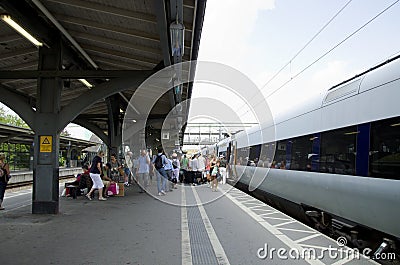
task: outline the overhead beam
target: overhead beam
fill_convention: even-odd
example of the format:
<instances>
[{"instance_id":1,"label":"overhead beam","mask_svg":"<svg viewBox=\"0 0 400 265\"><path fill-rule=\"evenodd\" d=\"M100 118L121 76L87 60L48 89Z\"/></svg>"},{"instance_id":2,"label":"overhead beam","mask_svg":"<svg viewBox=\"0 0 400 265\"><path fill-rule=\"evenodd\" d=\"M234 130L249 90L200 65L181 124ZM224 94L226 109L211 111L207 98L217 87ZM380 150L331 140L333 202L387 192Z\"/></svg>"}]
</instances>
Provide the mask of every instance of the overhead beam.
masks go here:
<instances>
[{"instance_id":1,"label":"overhead beam","mask_svg":"<svg viewBox=\"0 0 400 265\"><path fill-rule=\"evenodd\" d=\"M134 50L141 52L151 53L152 54L159 55L160 51L157 49L141 45L135 44L131 42L122 41L108 38L96 35L75 31L69 31L71 35L75 38L87 40L105 44L109 45L113 45Z\"/></svg>"},{"instance_id":2,"label":"overhead beam","mask_svg":"<svg viewBox=\"0 0 400 265\"><path fill-rule=\"evenodd\" d=\"M119 27L112 25L103 24L96 21L86 19L58 14L55 14L55 17L60 21L71 24L88 27L107 31L126 35L134 37L152 41L157 42L159 41L157 36L138 30Z\"/></svg>"},{"instance_id":3,"label":"overhead beam","mask_svg":"<svg viewBox=\"0 0 400 265\"><path fill-rule=\"evenodd\" d=\"M91 89L84 93L78 98L63 108L60 113L59 128L60 132L67 124L75 119L78 115L91 106L95 104L98 100L102 100L107 97L127 89L137 89L143 81L144 82L153 72L151 71L140 71L128 78L119 78L100 84L95 87L97 88Z\"/></svg>"},{"instance_id":4,"label":"overhead beam","mask_svg":"<svg viewBox=\"0 0 400 265\"><path fill-rule=\"evenodd\" d=\"M22 36L19 34L14 34L10 35L6 35L0 36L1 43L6 43L16 41L18 41L22 39Z\"/></svg>"},{"instance_id":5,"label":"overhead beam","mask_svg":"<svg viewBox=\"0 0 400 265\"><path fill-rule=\"evenodd\" d=\"M145 70L146 68L147 67L139 66L137 65L132 63L119 61L114 60L102 57L96 57L96 61L99 63L102 63L110 66L117 67L116 70L119 69L124 68L127 70Z\"/></svg>"},{"instance_id":6,"label":"overhead beam","mask_svg":"<svg viewBox=\"0 0 400 265\"><path fill-rule=\"evenodd\" d=\"M36 37L41 41L50 47L54 44L54 36L58 31L53 25L48 23L38 11L32 7L31 3L27 3L33 1L7 1L3 0L5 1L0 1L0 6L4 9L6 13L10 14L14 20L26 30ZM80 67L84 68L88 66L87 62L81 57L70 47L69 48L69 43L64 43L64 54L67 60ZM35 50L30 53L37 52L36 47ZM0 60L4 59L0 55Z\"/></svg>"},{"instance_id":7,"label":"overhead beam","mask_svg":"<svg viewBox=\"0 0 400 265\"><path fill-rule=\"evenodd\" d=\"M38 63L36 60L34 61L32 61L16 65L11 65L2 67L1 69L13 68L11 69L15 70L19 70L33 67L37 67Z\"/></svg>"},{"instance_id":8,"label":"overhead beam","mask_svg":"<svg viewBox=\"0 0 400 265\"><path fill-rule=\"evenodd\" d=\"M196 1L190 0L183 0L183 7L188 8L194 9L193 8L195 7L195 3L194 2Z\"/></svg>"},{"instance_id":9,"label":"overhead beam","mask_svg":"<svg viewBox=\"0 0 400 265\"><path fill-rule=\"evenodd\" d=\"M7 70L0 70L0 79L26 79L49 78L77 79L86 78L126 78L139 75L140 76L144 75L148 76L155 72L151 70L63 70L59 71L55 70Z\"/></svg>"},{"instance_id":10,"label":"overhead beam","mask_svg":"<svg viewBox=\"0 0 400 265\"><path fill-rule=\"evenodd\" d=\"M0 60L3 60L12 58L16 56L20 56L28 54L37 53L38 53L38 49L35 47L30 47L32 48L18 49L11 52L5 53L0 54Z\"/></svg>"},{"instance_id":11,"label":"overhead beam","mask_svg":"<svg viewBox=\"0 0 400 265\"><path fill-rule=\"evenodd\" d=\"M155 23L155 17L149 14L142 13L129 10L101 4L86 1L70 0L48 0L46 1L65 5L72 6L84 9L103 13L122 17L151 23Z\"/></svg>"},{"instance_id":12,"label":"overhead beam","mask_svg":"<svg viewBox=\"0 0 400 265\"><path fill-rule=\"evenodd\" d=\"M171 64L170 47L168 35L167 16L165 10L165 1L163 0L154 0L155 7L156 11L157 21L157 26L159 34L160 43L162 51L163 59L165 68Z\"/></svg>"},{"instance_id":13,"label":"overhead beam","mask_svg":"<svg viewBox=\"0 0 400 265\"><path fill-rule=\"evenodd\" d=\"M8 88L2 85L0 85L1 92L0 95L0 101L11 109L19 115L26 123L30 128L34 128L35 115L34 117L35 113L31 107L32 100L30 98L22 96Z\"/></svg>"},{"instance_id":14,"label":"overhead beam","mask_svg":"<svg viewBox=\"0 0 400 265\"><path fill-rule=\"evenodd\" d=\"M91 123L84 119L77 118L72 122L83 127L94 133L96 135L108 146L109 146L109 141L108 136L104 133L103 129L102 129L95 124Z\"/></svg>"},{"instance_id":15,"label":"overhead beam","mask_svg":"<svg viewBox=\"0 0 400 265\"><path fill-rule=\"evenodd\" d=\"M140 56L130 54L122 52L116 50L106 49L97 46L87 45L82 45L82 46L85 50L94 52L104 54L134 61L141 65L152 67L153 67L158 63L156 63L152 60L151 59Z\"/></svg>"}]
</instances>

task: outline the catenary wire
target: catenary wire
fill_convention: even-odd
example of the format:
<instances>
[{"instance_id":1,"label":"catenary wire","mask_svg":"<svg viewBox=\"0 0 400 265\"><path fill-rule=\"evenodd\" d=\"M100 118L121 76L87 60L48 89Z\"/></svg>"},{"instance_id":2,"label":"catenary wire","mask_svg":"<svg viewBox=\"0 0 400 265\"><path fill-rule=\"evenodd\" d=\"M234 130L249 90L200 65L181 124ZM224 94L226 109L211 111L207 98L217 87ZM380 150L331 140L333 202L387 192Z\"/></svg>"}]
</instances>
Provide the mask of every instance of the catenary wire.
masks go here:
<instances>
[{"instance_id":1,"label":"catenary wire","mask_svg":"<svg viewBox=\"0 0 400 265\"><path fill-rule=\"evenodd\" d=\"M274 74L261 88L261 91L281 73L286 67L292 63L295 58L301 54L303 50L304 50L310 45L313 40L317 38L317 36L334 20L347 6L354 0L349 0L345 5L338 10L335 14L314 36L299 50L289 61ZM254 99L258 94L259 93L257 93L252 96L250 100ZM243 104L239 109L240 110L244 108L246 104Z\"/></svg>"},{"instance_id":2,"label":"catenary wire","mask_svg":"<svg viewBox=\"0 0 400 265\"><path fill-rule=\"evenodd\" d=\"M364 24L356 30L334 46L322 55L315 60L310 64L304 68L294 76L292 77L276 89L266 96L266 98L270 97L293 80L300 75L309 68L327 55L335 49L341 45L361 30L373 21L384 13L391 8L400 1L400 0L396 0L391 4L379 13ZM262 102L262 101L257 103L253 106L256 106ZM249 112L249 110L247 110L242 116Z\"/></svg>"}]
</instances>

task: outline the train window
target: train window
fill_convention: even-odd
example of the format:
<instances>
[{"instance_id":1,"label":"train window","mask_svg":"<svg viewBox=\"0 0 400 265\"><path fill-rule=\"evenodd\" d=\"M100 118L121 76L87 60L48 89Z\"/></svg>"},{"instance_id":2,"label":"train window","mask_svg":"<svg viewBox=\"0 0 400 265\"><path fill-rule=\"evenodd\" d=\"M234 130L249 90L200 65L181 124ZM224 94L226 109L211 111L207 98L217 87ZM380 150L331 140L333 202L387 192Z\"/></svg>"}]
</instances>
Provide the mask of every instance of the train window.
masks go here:
<instances>
[{"instance_id":1,"label":"train window","mask_svg":"<svg viewBox=\"0 0 400 265\"><path fill-rule=\"evenodd\" d=\"M371 123L371 131L369 159L370 163L369 170L370 176L375 177L395 179L400 179L400 117L396 117Z\"/></svg>"},{"instance_id":2,"label":"train window","mask_svg":"<svg viewBox=\"0 0 400 265\"><path fill-rule=\"evenodd\" d=\"M256 166L258 164L260 157L261 149L261 145L253 145L255 146L251 146L250 149L248 161L247 165L250 166Z\"/></svg>"},{"instance_id":3,"label":"train window","mask_svg":"<svg viewBox=\"0 0 400 265\"><path fill-rule=\"evenodd\" d=\"M261 145L261 149L260 156L259 160L257 164L257 167L264 167L266 168L271 166L275 152L275 143L273 142L269 142L271 143L265 143Z\"/></svg>"},{"instance_id":4,"label":"train window","mask_svg":"<svg viewBox=\"0 0 400 265\"><path fill-rule=\"evenodd\" d=\"M243 147L241 148L237 148L236 155L235 164L238 165L246 166L247 165L249 153L250 147Z\"/></svg>"},{"instance_id":5,"label":"train window","mask_svg":"<svg viewBox=\"0 0 400 265\"><path fill-rule=\"evenodd\" d=\"M292 152L290 167L291 170L308 171L312 171L312 160L317 158L319 154L318 153L314 154L313 151L313 142L319 138L313 135L304 136L295 138L291 140L292 144L292 149L291 154Z\"/></svg>"},{"instance_id":6,"label":"train window","mask_svg":"<svg viewBox=\"0 0 400 265\"><path fill-rule=\"evenodd\" d=\"M354 175L355 173L356 147L356 138L358 133L359 133L356 126L352 126L348 127L330 131L321 133L320 155L319 172L327 173Z\"/></svg>"},{"instance_id":7,"label":"train window","mask_svg":"<svg viewBox=\"0 0 400 265\"><path fill-rule=\"evenodd\" d=\"M272 163L271 168L276 168L285 169L290 168L291 157L292 147L292 141L290 140L282 140L277 142L276 150L275 153L274 160Z\"/></svg>"}]
</instances>

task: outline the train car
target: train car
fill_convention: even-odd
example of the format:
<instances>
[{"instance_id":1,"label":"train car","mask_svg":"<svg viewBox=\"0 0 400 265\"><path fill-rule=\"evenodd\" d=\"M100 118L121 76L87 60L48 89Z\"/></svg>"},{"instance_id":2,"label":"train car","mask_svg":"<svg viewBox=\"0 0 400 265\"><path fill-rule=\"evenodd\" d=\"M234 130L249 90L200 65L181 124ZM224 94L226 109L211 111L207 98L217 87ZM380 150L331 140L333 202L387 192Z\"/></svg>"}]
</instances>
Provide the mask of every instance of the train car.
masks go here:
<instances>
[{"instance_id":1,"label":"train car","mask_svg":"<svg viewBox=\"0 0 400 265\"><path fill-rule=\"evenodd\" d=\"M275 127L261 126L238 134L217 146L229 146L231 171L230 175L235 176L236 185L271 204L294 216L314 224L317 229L336 236L346 236L355 247L369 246L378 249L379 245L398 250L400 234L400 109L399 105L400 93L400 58L396 57L357 76L331 88L319 99L283 116L275 117ZM267 139L259 136L263 131L275 129L275 138Z\"/></svg>"}]
</instances>

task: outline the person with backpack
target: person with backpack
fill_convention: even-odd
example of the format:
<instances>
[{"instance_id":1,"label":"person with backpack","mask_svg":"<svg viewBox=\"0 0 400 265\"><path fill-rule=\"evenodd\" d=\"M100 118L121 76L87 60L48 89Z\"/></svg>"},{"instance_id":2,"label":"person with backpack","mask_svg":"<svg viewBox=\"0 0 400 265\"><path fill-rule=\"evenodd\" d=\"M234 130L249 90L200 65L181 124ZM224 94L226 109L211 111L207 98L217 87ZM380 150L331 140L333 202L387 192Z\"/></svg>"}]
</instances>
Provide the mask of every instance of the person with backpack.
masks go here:
<instances>
[{"instance_id":1,"label":"person with backpack","mask_svg":"<svg viewBox=\"0 0 400 265\"><path fill-rule=\"evenodd\" d=\"M160 196L165 195L167 178L167 174L164 168L167 164L167 159L164 153L163 152L163 148L162 147L158 148L158 152L157 156L155 156L152 162L156 170L157 180L158 195Z\"/></svg>"}]
</instances>

